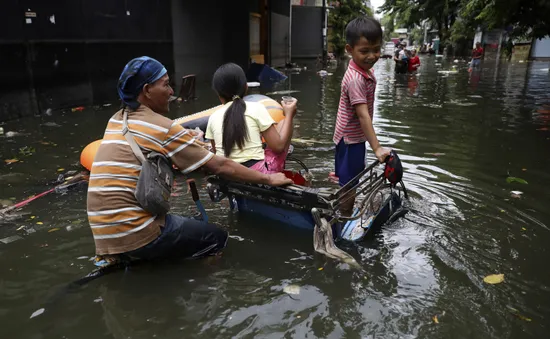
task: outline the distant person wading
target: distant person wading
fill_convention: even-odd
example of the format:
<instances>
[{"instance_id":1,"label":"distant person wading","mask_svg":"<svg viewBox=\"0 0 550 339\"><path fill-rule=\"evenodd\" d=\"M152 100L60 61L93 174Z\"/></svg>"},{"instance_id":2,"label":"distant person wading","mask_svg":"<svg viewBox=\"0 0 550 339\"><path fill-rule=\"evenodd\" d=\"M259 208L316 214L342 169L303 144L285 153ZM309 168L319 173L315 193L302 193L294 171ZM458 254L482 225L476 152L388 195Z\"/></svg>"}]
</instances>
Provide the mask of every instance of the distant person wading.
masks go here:
<instances>
[{"instance_id":1,"label":"distant person wading","mask_svg":"<svg viewBox=\"0 0 550 339\"><path fill-rule=\"evenodd\" d=\"M405 42L401 42L398 46L397 50L395 52L394 58L393 58L395 62L395 72L398 74L403 74L407 73L408 67L408 59L405 48L406 47L406 43Z\"/></svg>"},{"instance_id":2,"label":"distant person wading","mask_svg":"<svg viewBox=\"0 0 550 339\"><path fill-rule=\"evenodd\" d=\"M476 43L476 47L472 52L471 68L477 68L479 67L484 53L484 49L481 47L481 43L479 42Z\"/></svg>"}]
</instances>

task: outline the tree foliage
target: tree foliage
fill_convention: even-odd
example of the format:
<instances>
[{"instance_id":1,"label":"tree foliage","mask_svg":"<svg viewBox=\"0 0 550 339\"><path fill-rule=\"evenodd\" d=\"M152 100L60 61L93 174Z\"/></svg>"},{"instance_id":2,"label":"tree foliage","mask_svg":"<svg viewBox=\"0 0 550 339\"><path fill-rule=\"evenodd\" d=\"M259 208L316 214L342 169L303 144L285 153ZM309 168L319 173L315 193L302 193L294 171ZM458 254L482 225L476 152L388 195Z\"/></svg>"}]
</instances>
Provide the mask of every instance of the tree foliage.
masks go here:
<instances>
[{"instance_id":1,"label":"tree foliage","mask_svg":"<svg viewBox=\"0 0 550 339\"><path fill-rule=\"evenodd\" d=\"M469 1L463 0L464 4L462 13L465 16L473 19L471 21L485 26L490 29L501 28L508 29L510 37L542 38L550 34L550 1L546 0L475 0Z\"/></svg>"},{"instance_id":2,"label":"tree foliage","mask_svg":"<svg viewBox=\"0 0 550 339\"><path fill-rule=\"evenodd\" d=\"M405 26L418 25L427 19L438 32L442 42L458 42L472 39L478 26L487 29L506 29L510 38L541 38L550 34L550 0L386 0L380 11L386 15L397 16Z\"/></svg>"},{"instance_id":3,"label":"tree foliage","mask_svg":"<svg viewBox=\"0 0 550 339\"><path fill-rule=\"evenodd\" d=\"M381 20L381 24L384 30L384 41L388 41L393 37L393 33L395 30L395 15L394 13L383 16Z\"/></svg>"},{"instance_id":4,"label":"tree foliage","mask_svg":"<svg viewBox=\"0 0 550 339\"><path fill-rule=\"evenodd\" d=\"M415 26L420 26L423 21L428 20L439 33L441 40L444 41L450 37L452 28L456 21L461 2L461 0L386 0L383 6L381 6L380 11L399 18L400 26L407 28L411 28Z\"/></svg>"},{"instance_id":5,"label":"tree foliage","mask_svg":"<svg viewBox=\"0 0 550 339\"><path fill-rule=\"evenodd\" d=\"M359 16L364 15L372 16L372 11L366 6L365 1L359 0L342 0L331 4L335 7L329 12L329 24L332 28L332 34L330 41L334 47L334 53L338 56L343 56L345 52L345 47L346 43L345 36L345 28L350 21Z\"/></svg>"},{"instance_id":6,"label":"tree foliage","mask_svg":"<svg viewBox=\"0 0 550 339\"><path fill-rule=\"evenodd\" d=\"M410 37L411 43L416 43L419 45L423 45L424 41L424 33L421 27L419 26L417 26L413 28L410 34Z\"/></svg>"}]
</instances>

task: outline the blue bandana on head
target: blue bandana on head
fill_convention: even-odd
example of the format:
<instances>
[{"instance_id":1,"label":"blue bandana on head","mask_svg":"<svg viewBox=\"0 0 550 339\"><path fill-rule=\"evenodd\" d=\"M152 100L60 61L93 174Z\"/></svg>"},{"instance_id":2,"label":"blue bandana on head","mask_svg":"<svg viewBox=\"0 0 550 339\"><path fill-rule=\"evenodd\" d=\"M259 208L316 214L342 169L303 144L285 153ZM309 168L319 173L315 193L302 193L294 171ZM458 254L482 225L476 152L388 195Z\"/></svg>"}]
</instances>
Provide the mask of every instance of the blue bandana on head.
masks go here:
<instances>
[{"instance_id":1,"label":"blue bandana on head","mask_svg":"<svg viewBox=\"0 0 550 339\"><path fill-rule=\"evenodd\" d=\"M126 65L119 79L117 87L118 93L120 98L124 104L134 110L138 108L140 104L137 100L139 94L143 88L144 85L155 82L165 75L167 71L163 65L158 61L152 58L144 56L132 60Z\"/></svg>"}]
</instances>

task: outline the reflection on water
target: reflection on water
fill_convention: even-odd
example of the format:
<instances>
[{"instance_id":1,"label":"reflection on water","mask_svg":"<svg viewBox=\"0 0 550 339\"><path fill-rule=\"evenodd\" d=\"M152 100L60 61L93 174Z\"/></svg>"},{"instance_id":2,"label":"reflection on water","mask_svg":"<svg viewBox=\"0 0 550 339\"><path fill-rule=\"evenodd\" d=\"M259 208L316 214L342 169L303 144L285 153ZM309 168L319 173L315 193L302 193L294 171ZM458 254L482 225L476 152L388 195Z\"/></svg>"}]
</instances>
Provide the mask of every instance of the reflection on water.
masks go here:
<instances>
[{"instance_id":1,"label":"reflection on water","mask_svg":"<svg viewBox=\"0 0 550 339\"><path fill-rule=\"evenodd\" d=\"M375 109L375 127L383 144L396 148L406 170L404 180L411 194L410 213L363 243L346 247L362 264L367 274L361 274L313 253L311 234L251 216L232 215L226 205L206 204L212 220L223 225L234 235L221 258L195 262L181 261L152 266L144 265L103 277L76 292L65 294L54 303L46 303L62 285L89 272L92 267L87 258L93 254L93 244L86 220L84 190L44 197L23 208L23 217L0 225L0 239L19 234L21 239L8 244L0 243L0 313L2 337L48 338L71 337L87 338L280 337L383 337L474 338L541 337L550 330L544 319L550 315L550 277L544 267L550 235L549 195L545 188L550 185L548 150L550 146L550 75L546 63L483 65L482 69L468 74L465 62L457 63L458 74L442 74L437 71L451 69L453 63L425 57L417 76L394 76L391 62L382 60L375 66L378 80ZM5 124L4 130L29 134L3 139L0 148L2 159L15 158L20 147L33 146L37 153L9 166L1 165L2 200L18 200L47 189L44 183L56 177L58 168L78 169L78 153L87 143L101 137L107 119L113 114L113 107L100 107ZM333 148L331 142L344 65L322 79L313 70L292 75L287 83L269 91L293 88L301 92L293 94L300 100L296 134L295 154L313 171L318 185L331 185L326 176L333 168ZM206 88L199 92L200 101L183 105L171 113L174 117L216 105L215 96ZM190 199L182 192L175 200L175 212L187 214L195 212ZM506 281L496 286L483 283L483 276L503 272ZM506 183L507 175L528 180L528 185ZM300 285L298 294L285 293L287 285ZM29 320L31 313L45 306L45 314ZM524 192L519 199L511 196L512 189Z\"/></svg>"}]
</instances>

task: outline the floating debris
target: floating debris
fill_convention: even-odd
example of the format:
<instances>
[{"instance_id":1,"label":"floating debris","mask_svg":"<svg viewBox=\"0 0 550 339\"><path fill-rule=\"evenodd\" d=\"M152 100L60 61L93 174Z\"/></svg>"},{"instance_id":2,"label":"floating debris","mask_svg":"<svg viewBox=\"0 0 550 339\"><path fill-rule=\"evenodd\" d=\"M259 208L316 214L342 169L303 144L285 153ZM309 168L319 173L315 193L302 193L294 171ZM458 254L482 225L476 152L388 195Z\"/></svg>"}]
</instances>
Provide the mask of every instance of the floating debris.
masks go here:
<instances>
[{"instance_id":1,"label":"floating debris","mask_svg":"<svg viewBox=\"0 0 550 339\"><path fill-rule=\"evenodd\" d=\"M288 285L283 288L283 292L284 292L288 294L295 295L299 295L300 293L300 286L296 285Z\"/></svg>"},{"instance_id":2,"label":"floating debris","mask_svg":"<svg viewBox=\"0 0 550 339\"><path fill-rule=\"evenodd\" d=\"M79 111L79 112L84 110L86 108L82 106L80 106L78 107L72 108L71 110L72 112L76 112Z\"/></svg>"},{"instance_id":3,"label":"floating debris","mask_svg":"<svg viewBox=\"0 0 550 339\"><path fill-rule=\"evenodd\" d=\"M516 309L508 305L506 305L507 308L510 312L513 315L524 321L530 322L533 320L520 314L519 310Z\"/></svg>"},{"instance_id":4,"label":"floating debris","mask_svg":"<svg viewBox=\"0 0 550 339\"><path fill-rule=\"evenodd\" d=\"M267 95L280 95L296 93L301 92L297 90L281 90L283 91L278 91L267 93Z\"/></svg>"},{"instance_id":5,"label":"floating debris","mask_svg":"<svg viewBox=\"0 0 550 339\"><path fill-rule=\"evenodd\" d=\"M51 127L62 127L62 126L54 122L47 122L43 124L42 125L42 126Z\"/></svg>"},{"instance_id":6,"label":"floating debris","mask_svg":"<svg viewBox=\"0 0 550 339\"><path fill-rule=\"evenodd\" d=\"M307 144L311 145L316 144L321 144L331 145L335 144L331 141L323 141L315 139L307 139L297 138L293 138L291 141L291 142L301 144Z\"/></svg>"},{"instance_id":7,"label":"floating debris","mask_svg":"<svg viewBox=\"0 0 550 339\"><path fill-rule=\"evenodd\" d=\"M504 280L504 274L492 274L494 275L489 275L484 278L483 281L488 284L498 284L503 282Z\"/></svg>"},{"instance_id":8,"label":"floating debris","mask_svg":"<svg viewBox=\"0 0 550 339\"><path fill-rule=\"evenodd\" d=\"M98 303L103 301L104 300L100 297L96 299L94 299L95 304L96 303Z\"/></svg>"},{"instance_id":9,"label":"floating debris","mask_svg":"<svg viewBox=\"0 0 550 339\"><path fill-rule=\"evenodd\" d=\"M432 319L435 324L439 324L439 321L437 315L434 315Z\"/></svg>"},{"instance_id":10,"label":"floating debris","mask_svg":"<svg viewBox=\"0 0 550 339\"><path fill-rule=\"evenodd\" d=\"M40 315L44 313L45 309L43 308L37 310L30 316L30 320L31 319Z\"/></svg>"},{"instance_id":11,"label":"floating debris","mask_svg":"<svg viewBox=\"0 0 550 339\"><path fill-rule=\"evenodd\" d=\"M508 177L507 176L506 181L507 183L511 183L515 182L523 184L527 184L529 183L525 180L521 178L515 177L510 177L512 176Z\"/></svg>"},{"instance_id":12,"label":"floating debris","mask_svg":"<svg viewBox=\"0 0 550 339\"><path fill-rule=\"evenodd\" d=\"M457 74L459 73L458 70L442 70L437 72L440 74Z\"/></svg>"},{"instance_id":13,"label":"floating debris","mask_svg":"<svg viewBox=\"0 0 550 339\"><path fill-rule=\"evenodd\" d=\"M4 131L3 127L0 127L0 135L4 135Z\"/></svg>"},{"instance_id":14,"label":"floating debris","mask_svg":"<svg viewBox=\"0 0 550 339\"><path fill-rule=\"evenodd\" d=\"M7 207L13 205L13 201L8 199L0 199L0 206L5 207Z\"/></svg>"},{"instance_id":15,"label":"floating debris","mask_svg":"<svg viewBox=\"0 0 550 339\"><path fill-rule=\"evenodd\" d=\"M60 230L60 228L53 228L49 230L48 229L48 233L55 232Z\"/></svg>"},{"instance_id":16,"label":"floating debris","mask_svg":"<svg viewBox=\"0 0 550 339\"><path fill-rule=\"evenodd\" d=\"M524 192L518 191L511 191L510 193L512 198L520 198L523 193Z\"/></svg>"},{"instance_id":17,"label":"floating debris","mask_svg":"<svg viewBox=\"0 0 550 339\"><path fill-rule=\"evenodd\" d=\"M90 258L87 256L81 256L76 258L78 259L76 260L82 260Z\"/></svg>"},{"instance_id":18,"label":"floating debris","mask_svg":"<svg viewBox=\"0 0 550 339\"><path fill-rule=\"evenodd\" d=\"M46 122L42 124L42 126L51 127L61 127L61 125L59 124L57 124L54 122L49 121L51 122Z\"/></svg>"},{"instance_id":19,"label":"floating debris","mask_svg":"<svg viewBox=\"0 0 550 339\"><path fill-rule=\"evenodd\" d=\"M470 102L453 102L451 103L459 106L467 107L470 106L476 106L477 104L478 103Z\"/></svg>"},{"instance_id":20,"label":"floating debris","mask_svg":"<svg viewBox=\"0 0 550 339\"><path fill-rule=\"evenodd\" d=\"M244 241L246 240L242 237L235 235L229 235L228 237L232 239L236 240L240 242Z\"/></svg>"},{"instance_id":21,"label":"floating debris","mask_svg":"<svg viewBox=\"0 0 550 339\"><path fill-rule=\"evenodd\" d=\"M13 236L8 237L1 239L0 238L0 242L5 243L3 244L8 244L15 241L22 239L23 238L17 235L15 235Z\"/></svg>"},{"instance_id":22,"label":"floating debris","mask_svg":"<svg viewBox=\"0 0 550 339\"><path fill-rule=\"evenodd\" d=\"M9 164L13 164L14 163L19 162L19 160L15 158L11 159L8 159L4 160L5 163L9 165Z\"/></svg>"},{"instance_id":23,"label":"floating debris","mask_svg":"<svg viewBox=\"0 0 550 339\"><path fill-rule=\"evenodd\" d=\"M107 104L103 104L103 107L109 107L113 104L108 103Z\"/></svg>"},{"instance_id":24,"label":"floating debris","mask_svg":"<svg viewBox=\"0 0 550 339\"><path fill-rule=\"evenodd\" d=\"M36 151L37 150L33 147L26 146L19 148L19 154L22 156L32 156Z\"/></svg>"},{"instance_id":25,"label":"floating debris","mask_svg":"<svg viewBox=\"0 0 550 339\"><path fill-rule=\"evenodd\" d=\"M17 132L11 131L9 131L5 133L5 137L8 138L16 137L17 136L21 136L25 135L25 134Z\"/></svg>"}]
</instances>

